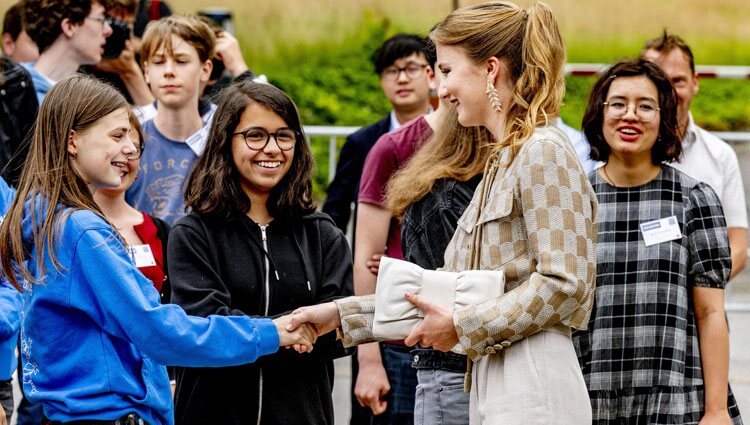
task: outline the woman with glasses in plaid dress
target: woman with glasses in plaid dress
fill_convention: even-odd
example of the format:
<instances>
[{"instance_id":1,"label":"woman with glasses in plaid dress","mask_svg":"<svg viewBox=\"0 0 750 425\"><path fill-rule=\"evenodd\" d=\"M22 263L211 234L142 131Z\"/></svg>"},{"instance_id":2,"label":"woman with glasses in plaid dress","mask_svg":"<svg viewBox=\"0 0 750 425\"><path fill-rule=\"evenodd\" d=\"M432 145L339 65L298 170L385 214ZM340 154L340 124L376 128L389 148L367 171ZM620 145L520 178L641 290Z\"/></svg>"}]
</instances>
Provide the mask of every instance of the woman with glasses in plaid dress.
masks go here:
<instances>
[{"instance_id":1,"label":"woman with glasses in plaid dress","mask_svg":"<svg viewBox=\"0 0 750 425\"><path fill-rule=\"evenodd\" d=\"M595 307L591 314L588 329L573 336L591 399L594 423L681 424L742 424L738 408L728 386L728 333L723 304L724 290L732 266L723 214L718 197L708 185L692 179L666 164L678 159L681 153L681 142L676 133L676 99L669 79L656 65L642 60L618 62L607 70L593 88L583 121L583 129L591 145L591 158L606 163L588 176L599 200L599 218Z\"/></svg>"}]
</instances>

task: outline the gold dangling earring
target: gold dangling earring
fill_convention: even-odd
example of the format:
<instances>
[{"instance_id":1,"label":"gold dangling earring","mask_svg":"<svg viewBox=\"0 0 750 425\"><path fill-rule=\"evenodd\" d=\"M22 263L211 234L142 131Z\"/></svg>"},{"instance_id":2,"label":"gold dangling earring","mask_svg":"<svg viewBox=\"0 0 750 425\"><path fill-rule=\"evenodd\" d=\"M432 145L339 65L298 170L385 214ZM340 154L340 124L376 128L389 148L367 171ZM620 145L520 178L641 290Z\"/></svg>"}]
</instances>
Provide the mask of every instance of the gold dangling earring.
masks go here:
<instances>
[{"instance_id":1,"label":"gold dangling earring","mask_svg":"<svg viewBox=\"0 0 750 425\"><path fill-rule=\"evenodd\" d=\"M492 82L490 77L488 74L487 80L487 84L486 93L494 110L495 110L499 113L503 112L500 98L499 93Z\"/></svg>"}]
</instances>

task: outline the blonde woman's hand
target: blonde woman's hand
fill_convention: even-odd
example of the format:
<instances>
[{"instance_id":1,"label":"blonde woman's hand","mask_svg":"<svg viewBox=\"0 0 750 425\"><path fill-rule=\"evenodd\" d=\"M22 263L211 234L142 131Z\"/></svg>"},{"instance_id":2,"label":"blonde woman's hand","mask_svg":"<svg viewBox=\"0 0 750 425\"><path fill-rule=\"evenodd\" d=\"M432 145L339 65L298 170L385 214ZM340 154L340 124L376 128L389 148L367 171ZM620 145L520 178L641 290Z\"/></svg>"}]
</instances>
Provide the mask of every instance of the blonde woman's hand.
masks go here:
<instances>
[{"instance_id":1,"label":"blonde woman's hand","mask_svg":"<svg viewBox=\"0 0 750 425\"><path fill-rule=\"evenodd\" d=\"M338 309L334 301L326 303L298 308L290 315L292 316L287 330L292 331L296 330L301 325L306 324L312 328L318 336L326 334L336 329L340 324L340 319Z\"/></svg>"},{"instance_id":2,"label":"blonde woman's hand","mask_svg":"<svg viewBox=\"0 0 750 425\"><path fill-rule=\"evenodd\" d=\"M404 295L408 301L423 311L424 317L422 321L416 326L404 341L406 345L413 346L418 343L424 347L431 347L440 351L446 352L452 349L459 341L453 320L452 312L447 309L438 305L423 299L416 295L409 293Z\"/></svg>"}]
</instances>

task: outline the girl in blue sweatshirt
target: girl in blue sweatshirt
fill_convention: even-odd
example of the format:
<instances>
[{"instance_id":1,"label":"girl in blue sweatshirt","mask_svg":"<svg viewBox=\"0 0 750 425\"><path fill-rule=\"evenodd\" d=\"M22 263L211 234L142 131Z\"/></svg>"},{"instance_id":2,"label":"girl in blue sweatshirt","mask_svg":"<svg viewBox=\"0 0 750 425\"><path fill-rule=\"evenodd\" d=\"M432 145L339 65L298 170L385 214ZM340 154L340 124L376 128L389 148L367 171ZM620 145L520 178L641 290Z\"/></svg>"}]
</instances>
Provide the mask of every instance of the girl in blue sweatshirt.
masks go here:
<instances>
[{"instance_id":1,"label":"girl in blue sweatshirt","mask_svg":"<svg viewBox=\"0 0 750 425\"><path fill-rule=\"evenodd\" d=\"M314 337L309 331L290 334L284 330L289 318L255 319L244 316L198 318L187 316L178 305L161 305L158 291L138 270L121 237L94 201L92 193L101 188L121 185L124 165L137 151L129 136L128 103L115 89L90 77L74 76L56 83L42 103L18 191L0 230L0 256L3 274L18 290L23 290L21 318L21 349L24 391L31 401L42 403L47 425L72 422L173 424L173 408L165 365L196 366L230 366L254 362L258 357L276 352L280 345L310 350Z\"/></svg>"},{"instance_id":2,"label":"girl in blue sweatshirt","mask_svg":"<svg viewBox=\"0 0 750 425\"><path fill-rule=\"evenodd\" d=\"M19 312L20 308L20 294L8 284L7 279L0 279L0 424L10 423L14 405L11 379L17 364L15 353L18 337L18 331L20 324ZM9 187L4 179L0 176L0 223L4 217L12 201L15 191Z\"/></svg>"}]
</instances>

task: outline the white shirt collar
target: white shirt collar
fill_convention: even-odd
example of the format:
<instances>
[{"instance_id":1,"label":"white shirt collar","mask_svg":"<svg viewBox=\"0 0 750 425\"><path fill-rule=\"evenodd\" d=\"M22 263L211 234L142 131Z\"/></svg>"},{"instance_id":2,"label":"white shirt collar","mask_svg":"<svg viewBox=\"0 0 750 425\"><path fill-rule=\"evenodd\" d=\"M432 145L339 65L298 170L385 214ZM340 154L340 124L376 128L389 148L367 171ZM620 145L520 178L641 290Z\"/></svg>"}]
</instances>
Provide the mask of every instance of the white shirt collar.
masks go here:
<instances>
[{"instance_id":1,"label":"white shirt collar","mask_svg":"<svg viewBox=\"0 0 750 425\"><path fill-rule=\"evenodd\" d=\"M216 105L212 103L207 113L202 118L205 125L195 133L188 137L186 141L187 144L194 153L198 156L202 154L206 146L213 117L217 109Z\"/></svg>"},{"instance_id":2,"label":"white shirt collar","mask_svg":"<svg viewBox=\"0 0 750 425\"><path fill-rule=\"evenodd\" d=\"M690 145L696 141L698 137L698 128L694 121L693 117L691 112L688 112L689 116L688 124L685 135L682 141L682 145Z\"/></svg>"},{"instance_id":3,"label":"white shirt collar","mask_svg":"<svg viewBox=\"0 0 750 425\"><path fill-rule=\"evenodd\" d=\"M403 125L398 121L394 110L390 110L390 125L389 132L397 129ZM434 108L430 105L427 113L430 113L434 111Z\"/></svg>"},{"instance_id":4,"label":"white shirt collar","mask_svg":"<svg viewBox=\"0 0 750 425\"><path fill-rule=\"evenodd\" d=\"M394 110L391 110L390 115L390 122L389 131L392 131L401 127L401 123L399 122L397 118Z\"/></svg>"}]
</instances>

